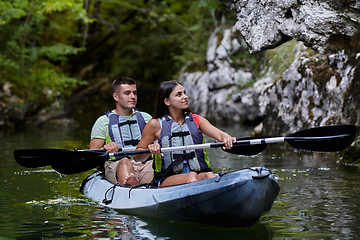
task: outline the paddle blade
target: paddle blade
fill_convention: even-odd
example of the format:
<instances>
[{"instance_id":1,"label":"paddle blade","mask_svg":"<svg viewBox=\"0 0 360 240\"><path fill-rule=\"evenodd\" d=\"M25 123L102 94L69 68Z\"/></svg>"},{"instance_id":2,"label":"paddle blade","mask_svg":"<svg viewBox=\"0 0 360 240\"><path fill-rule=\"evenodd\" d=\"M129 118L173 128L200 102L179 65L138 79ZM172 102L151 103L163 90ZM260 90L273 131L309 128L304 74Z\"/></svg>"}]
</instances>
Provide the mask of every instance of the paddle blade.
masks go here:
<instances>
[{"instance_id":1,"label":"paddle blade","mask_svg":"<svg viewBox=\"0 0 360 240\"><path fill-rule=\"evenodd\" d=\"M331 126L324 126L312 128L304 130L297 132L285 137L285 141L295 148L312 151L327 152L333 152L342 150L350 146L354 140L356 136L356 127L353 125L333 125Z\"/></svg>"},{"instance_id":2,"label":"paddle blade","mask_svg":"<svg viewBox=\"0 0 360 240\"><path fill-rule=\"evenodd\" d=\"M77 167L81 161L83 164L86 159L92 159L92 161L96 161L91 158L95 158L99 156L103 156L107 157L105 149L83 150L68 150L52 148L35 148L33 149L18 149L14 151L14 157L17 163L24 167L33 168L48 166L53 165L63 169L67 168L73 164ZM72 171L76 171L76 167L75 169Z\"/></svg>"},{"instance_id":3,"label":"paddle blade","mask_svg":"<svg viewBox=\"0 0 360 240\"><path fill-rule=\"evenodd\" d=\"M230 149L222 149L223 151L234 154L241 155L248 155L246 156L256 155L263 151L264 151L267 146L267 143L264 142L263 144L252 145L250 144L250 140L254 139L258 139L258 137L246 137L244 138L237 138L237 142L232 145L234 146Z\"/></svg>"},{"instance_id":4,"label":"paddle blade","mask_svg":"<svg viewBox=\"0 0 360 240\"><path fill-rule=\"evenodd\" d=\"M69 150L50 148L36 148L32 149L18 149L14 150L14 158L19 165L29 168L35 168L40 167L47 166L51 165L52 162L55 158L55 160L63 153L69 152Z\"/></svg>"},{"instance_id":5,"label":"paddle blade","mask_svg":"<svg viewBox=\"0 0 360 240\"><path fill-rule=\"evenodd\" d=\"M77 159L75 150L69 157L68 159L65 158L62 162L58 162L51 164L51 167L58 172L62 174L74 174L84 172L92 169L102 165L109 159L108 155L105 153L101 155L98 154L96 155L91 152L82 153L78 155Z\"/></svg>"}]
</instances>

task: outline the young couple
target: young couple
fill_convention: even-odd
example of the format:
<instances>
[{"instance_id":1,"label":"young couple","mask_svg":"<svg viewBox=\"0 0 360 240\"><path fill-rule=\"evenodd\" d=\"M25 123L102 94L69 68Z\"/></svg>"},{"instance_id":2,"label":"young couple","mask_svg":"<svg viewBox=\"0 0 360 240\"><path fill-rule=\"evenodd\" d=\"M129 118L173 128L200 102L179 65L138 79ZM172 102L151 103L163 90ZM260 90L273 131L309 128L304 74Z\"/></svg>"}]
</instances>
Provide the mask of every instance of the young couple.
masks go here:
<instances>
[{"instance_id":1,"label":"young couple","mask_svg":"<svg viewBox=\"0 0 360 240\"><path fill-rule=\"evenodd\" d=\"M140 183L148 183L154 178L156 183L162 186L168 186L187 183L215 177L211 169L205 150L191 150L160 153L161 147L172 147L199 144L203 143L203 134L225 143L225 148L231 148L235 138L215 127L206 119L193 113L189 108L185 88L175 80L162 83L159 89L155 113L153 117L146 113L134 110L137 100L136 82L132 79L123 77L113 80L113 97L117 106L112 112L98 118L93 127L91 135L90 149L98 149L103 147L107 152L117 152L120 148L137 146L136 150L150 149L151 154L124 157L118 161L105 161L105 178L111 182L118 182L123 185L136 185ZM150 158L155 155L155 159Z\"/></svg>"}]
</instances>

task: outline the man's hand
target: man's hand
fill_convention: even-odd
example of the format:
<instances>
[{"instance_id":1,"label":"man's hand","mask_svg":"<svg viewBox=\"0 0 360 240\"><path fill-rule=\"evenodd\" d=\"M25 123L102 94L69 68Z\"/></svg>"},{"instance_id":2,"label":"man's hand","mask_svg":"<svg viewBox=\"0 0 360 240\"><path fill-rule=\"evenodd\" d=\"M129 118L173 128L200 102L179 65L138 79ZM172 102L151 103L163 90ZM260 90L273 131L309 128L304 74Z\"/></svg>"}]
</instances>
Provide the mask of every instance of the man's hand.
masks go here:
<instances>
[{"instance_id":1,"label":"man's hand","mask_svg":"<svg viewBox=\"0 0 360 240\"><path fill-rule=\"evenodd\" d=\"M104 145L103 147L107 152L111 153L118 152L119 150L117 144L115 142L111 142L111 143Z\"/></svg>"}]
</instances>

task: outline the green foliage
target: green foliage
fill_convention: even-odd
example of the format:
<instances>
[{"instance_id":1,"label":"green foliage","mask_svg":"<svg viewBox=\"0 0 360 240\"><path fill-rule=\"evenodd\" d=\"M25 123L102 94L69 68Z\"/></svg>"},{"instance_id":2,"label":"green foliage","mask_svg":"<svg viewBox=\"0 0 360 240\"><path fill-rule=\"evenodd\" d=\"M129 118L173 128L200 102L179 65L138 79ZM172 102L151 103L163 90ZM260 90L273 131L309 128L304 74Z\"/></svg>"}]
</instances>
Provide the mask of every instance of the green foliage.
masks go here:
<instances>
[{"instance_id":1,"label":"green foliage","mask_svg":"<svg viewBox=\"0 0 360 240\"><path fill-rule=\"evenodd\" d=\"M72 88L79 84L83 84L83 82L68 76L61 68L68 60L68 56L77 54L81 48L70 45L77 36L72 33L77 30L77 23L82 22L90 22L84 10L82 1L77 0L61 1L47 0L49 1L34 1L14 0L0 3L0 44L0 66L2 70L0 73L0 86L7 82L12 84L12 89L19 97L25 101L36 101L51 100L56 96L60 96L64 94L68 88ZM62 18L62 22L55 22ZM63 24L67 22L71 24Z\"/></svg>"},{"instance_id":2,"label":"green foliage","mask_svg":"<svg viewBox=\"0 0 360 240\"><path fill-rule=\"evenodd\" d=\"M43 46L38 49L37 54L39 54L39 56L42 56L52 61L57 61L61 62L62 65L65 64L68 59L67 56L69 55L73 55L77 54L80 49L79 48L75 48L69 45L66 45L62 43L57 43L51 46Z\"/></svg>"},{"instance_id":3,"label":"green foliage","mask_svg":"<svg viewBox=\"0 0 360 240\"><path fill-rule=\"evenodd\" d=\"M105 0L101 1L79 0L14 0L0 2L0 69L0 86L10 82L12 93L26 103L30 101L39 107L45 107L55 100L63 102L83 84L99 77L112 79L122 76L128 76L137 80L141 98L139 107L148 109L152 106L158 86L161 81L176 78L182 67L189 61L199 67L204 66L208 39L216 26L215 22L219 22L223 19L229 19L236 20L235 11L231 11L218 0L186 0L182 1L168 0ZM234 24L230 21L229 26Z\"/></svg>"},{"instance_id":4,"label":"green foliage","mask_svg":"<svg viewBox=\"0 0 360 240\"><path fill-rule=\"evenodd\" d=\"M289 66L295 59L295 53L296 55L295 46L298 43L294 40L290 40L292 41L287 42L276 48L269 50L266 51L266 58L269 59L268 67L272 72L273 78L275 79L281 77L281 76Z\"/></svg>"},{"instance_id":5,"label":"green foliage","mask_svg":"<svg viewBox=\"0 0 360 240\"><path fill-rule=\"evenodd\" d=\"M250 72L253 74L254 78L259 78L267 62L263 52L255 54L250 54L247 48L241 47L241 48L237 50L237 52L230 56L230 57L232 61L231 65L236 69L242 69L243 71Z\"/></svg>"},{"instance_id":6,"label":"green foliage","mask_svg":"<svg viewBox=\"0 0 360 240\"><path fill-rule=\"evenodd\" d=\"M89 8L89 15L94 12L97 21L90 25L91 32L88 34L92 36L86 42L87 51L92 48L92 53L83 56L79 55L80 68L95 64L99 66L96 70L96 76L105 76L111 79L121 76L129 76L137 80L139 87L139 107L143 109L152 109L156 92L160 82L176 78L182 67L189 61L196 65L205 64L205 59L208 39L214 27L213 11L219 16L229 12L226 7L217 0L199 1L186 0L182 1L169 0L165 1L146 0L114 1L107 0L91 4ZM98 43L107 41L104 45Z\"/></svg>"},{"instance_id":7,"label":"green foliage","mask_svg":"<svg viewBox=\"0 0 360 240\"><path fill-rule=\"evenodd\" d=\"M232 26L235 22L236 18L236 11L231 11L223 4L217 0L215 1L201 0L198 1L193 1L189 8L189 13L184 16L184 21L188 22L187 26L187 30L192 33L190 41L182 41L182 45L181 45L184 50L184 52L181 56L177 56L177 60L181 61L182 67L189 59L194 64L202 65L205 61L208 41L210 35L214 30L216 26L214 16L216 17L216 21L220 23L222 21L222 17L230 22L226 23L228 27Z\"/></svg>"},{"instance_id":8,"label":"green foliage","mask_svg":"<svg viewBox=\"0 0 360 240\"><path fill-rule=\"evenodd\" d=\"M13 3L12 3L9 1L1 1L0 4L0 25L3 25L8 23L13 19L18 19L24 16L26 16L26 10L25 12L23 8L27 8L25 7L29 4L28 3L27 1L23 1L19 0L21 1L13 1Z\"/></svg>"}]
</instances>

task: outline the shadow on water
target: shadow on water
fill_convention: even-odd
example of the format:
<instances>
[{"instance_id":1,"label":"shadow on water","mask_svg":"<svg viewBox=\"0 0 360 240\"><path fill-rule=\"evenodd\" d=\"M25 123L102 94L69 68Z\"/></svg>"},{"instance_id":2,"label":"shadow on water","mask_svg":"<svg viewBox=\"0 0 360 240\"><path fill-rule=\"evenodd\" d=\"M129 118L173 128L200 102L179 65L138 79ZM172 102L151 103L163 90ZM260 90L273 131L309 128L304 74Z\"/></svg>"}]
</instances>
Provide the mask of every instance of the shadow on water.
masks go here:
<instances>
[{"instance_id":1,"label":"shadow on water","mask_svg":"<svg viewBox=\"0 0 360 240\"><path fill-rule=\"evenodd\" d=\"M172 239L235 239L233 238L242 239L272 239L271 233L266 224L258 223L251 227L247 228L221 228L204 225L203 226L187 222L181 223L168 223L164 224L159 221L154 223L150 222L147 227L153 233L158 236L166 236ZM221 221L221 219L214 219L214 221Z\"/></svg>"}]
</instances>

